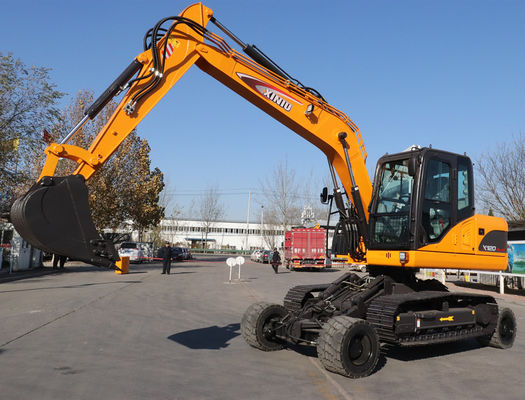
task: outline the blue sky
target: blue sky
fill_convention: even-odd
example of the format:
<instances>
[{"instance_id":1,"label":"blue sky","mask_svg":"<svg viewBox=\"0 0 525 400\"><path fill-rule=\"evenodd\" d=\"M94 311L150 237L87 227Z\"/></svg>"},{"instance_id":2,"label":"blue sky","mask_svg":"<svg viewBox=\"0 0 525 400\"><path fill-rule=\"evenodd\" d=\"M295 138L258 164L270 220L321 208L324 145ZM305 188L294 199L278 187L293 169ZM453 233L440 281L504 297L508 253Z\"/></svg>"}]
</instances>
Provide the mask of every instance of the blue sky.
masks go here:
<instances>
[{"instance_id":1,"label":"blue sky","mask_svg":"<svg viewBox=\"0 0 525 400\"><path fill-rule=\"evenodd\" d=\"M475 162L499 143L524 130L525 56L525 1L337 1L211 0L203 3L213 9L215 17L245 42L254 43L295 77L321 92L328 102L346 113L360 127L368 153L367 167L371 174L380 155L400 151L412 144L427 145L459 153L466 152ZM191 194L204 192L210 186L218 186L229 219L246 219L248 190L259 192L259 182L267 177L278 163L286 159L299 178L313 177L313 187L321 187L327 172L326 159L320 151L195 67L180 81L139 126L138 133L150 141L152 162L168 176L176 203L188 210L191 202L199 199ZM11 52L27 64L52 68L51 77L61 91L74 95L79 89L92 89L98 96L141 50L144 32L165 16L176 15L190 3L178 0L149 2L132 0L90 1L0 1L2 15L0 27L0 52ZM252 199L252 220L257 221L257 202L263 199L256 193Z\"/></svg>"}]
</instances>

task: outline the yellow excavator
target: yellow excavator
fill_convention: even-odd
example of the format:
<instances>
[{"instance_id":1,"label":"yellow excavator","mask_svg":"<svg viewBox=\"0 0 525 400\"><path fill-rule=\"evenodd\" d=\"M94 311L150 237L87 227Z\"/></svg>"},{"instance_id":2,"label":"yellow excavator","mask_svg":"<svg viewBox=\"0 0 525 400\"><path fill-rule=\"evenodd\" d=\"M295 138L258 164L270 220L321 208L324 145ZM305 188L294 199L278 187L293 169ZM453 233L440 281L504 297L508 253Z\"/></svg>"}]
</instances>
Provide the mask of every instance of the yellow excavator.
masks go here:
<instances>
[{"instance_id":1,"label":"yellow excavator","mask_svg":"<svg viewBox=\"0 0 525 400\"><path fill-rule=\"evenodd\" d=\"M365 165L367 155L359 128L342 112L326 102L320 93L296 80L254 45L244 43L215 18L211 9L198 3L188 7L180 15L161 19L144 37L144 50L85 112L84 116L60 143L50 144L45 151L47 158L39 179L22 198L16 200L11 209L11 220L22 237L37 248L99 266L114 267L119 258L112 243L99 235L91 221L86 181L103 166L126 137L183 75L195 65L317 147L326 155L334 187L332 194L325 188L321 194L321 202L334 204L339 218L334 234L333 252L346 255L352 261L367 265L368 276L347 273L331 284L298 286L290 289L282 304L257 303L250 306L242 318L241 331L246 342L256 348L267 351L280 349L287 343L298 343L316 346L320 360L327 370L351 377L362 377L374 372L382 344L414 346L476 338L481 344L504 348L512 347L517 330L515 317L511 309L498 307L494 297L478 294L451 293L437 280L420 280L415 276L419 268L492 270L501 271L507 267L507 225L504 219L475 214L472 164L469 157L431 148L414 147L401 153L387 155L378 160L373 185ZM122 92L124 96L119 106L87 150L67 143L89 119L93 119L111 99ZM60 157L78 162L78 167L71 176L54 176ZM206 28L210 22L240 47L245 55L232 49L225 40Z\"/></svg>"}]
</instances>

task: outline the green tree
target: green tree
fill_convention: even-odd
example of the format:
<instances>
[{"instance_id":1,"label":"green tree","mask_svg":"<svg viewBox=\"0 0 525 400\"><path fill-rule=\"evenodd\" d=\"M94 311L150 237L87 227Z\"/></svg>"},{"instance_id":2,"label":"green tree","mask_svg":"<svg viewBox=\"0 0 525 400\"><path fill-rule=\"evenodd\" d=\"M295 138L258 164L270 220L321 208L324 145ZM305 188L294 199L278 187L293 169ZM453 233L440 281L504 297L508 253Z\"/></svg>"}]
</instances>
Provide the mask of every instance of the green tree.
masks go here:
<instances>
[{"instance_id":1,"label":"green tree","mask_svg":"<svg viewBox=\"0 0 525 400\"><path fill-rule=\"evenodd\" d=\"M64 94L56 90L56 86L50 80L48 68L27 66L19 59L14 58L12 54L4 55L0 51L0 188L0 207L3 211L7 211L15 198L22 194L32 180L33 159L29 156L34 153L34 148L41 148L41 135L43 127L55 124L59 119L60 113L56 103Z\"/></svg>"},{"instance_id":2,"label":"green tree","mask_svg":"<svg viewBox=\"0 0 525 400\"><path fill-rule=\"evenodd\" d=\"M127 179L127 184L123 189L123 194L127 200L125 206L128 218L132 221L134 229L138 230L139 234L139 240L143 240L143 235L145 231L159 224L164 215L165 207L159 203L161 190L164 188L163 173L157 168L151 170L149 157L150 149L149 145L146 139L141 139L134 134L127 143L131 148L128 153L128 159L133 159L133 162L128 171ZM130 153L134 156L129 157Z\"/></svg>"},{"instance_id":3,"label":"green tree","mask_svg":"<svg viewBox=\"0 0 525 400\"><path fill-rule=\"evenodd\" d=\"M164 208L159 203L159 195L164 186L162 172L157 168L151 171L149 158L150 148L146 139L142 139L137 135L136 131L132 131L101 169L94 174L88 182L90 204L93 221L98 230L107 229L115 231L127 220L131 220L133 227L141 233L146 229L158 224L164 215ZM51 133L54 138L63 136L84 116L84 111L93 101L93 94L89 91L80 91L70 105L64 109L60 123L54 126ZM69 143L87 149L98 133L110 118L117 106L117 102L111 101L94 120L87 123L75 134ZM64 176L72 173L78 165L70 160L60 160L55 174Z\"/></svg>"}]
</instances>

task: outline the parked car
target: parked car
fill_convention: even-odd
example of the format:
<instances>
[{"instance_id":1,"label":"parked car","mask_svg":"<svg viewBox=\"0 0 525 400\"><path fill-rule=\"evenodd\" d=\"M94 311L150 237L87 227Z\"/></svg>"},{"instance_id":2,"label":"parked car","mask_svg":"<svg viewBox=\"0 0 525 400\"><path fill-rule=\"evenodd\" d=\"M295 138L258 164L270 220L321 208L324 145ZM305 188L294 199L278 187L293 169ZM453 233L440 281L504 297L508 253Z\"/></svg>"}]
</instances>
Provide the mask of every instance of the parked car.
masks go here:
<instances>
[{"instance_id":1,"label":"parked car","mask_svg":"<svg viewBox=\"0 0 525 400\"><path fill-rule=\"evenodd\" d=\"M264 263L269 263L271 259L272 253L270 250L264 250L261 255L261 262Z\"/></svg>"},{"instance_id":2,"label":"parked car","mask_svg":"<svg viewBox=\"0 0 525 400\"><path fill-rule=\"evenodd\" d=\"M140 244L136 242L123 242L120 246L118 252L120 256L125 256L129 257L130 263L139 263L144 261L144 252Z\"/></svg>"},{"instance_id":3,"label":"parked car","mask_svg":"<svg viewBox=\"0 0 525 400\"><path fill-rule=\"evenodd\" d=\"M139 245L142 251L143 255L143 261L146 262L153 262L154 252L154 247L153 242L140 242Z\"/></svg>"},{"instance_id":4,"label":"parked car","mask_svg":"<svg viewBox=\"0 0 525 400\"><path fill-rule=\"evenodd\" d=\"M254 262L258 261L258 257L260 253L261 250L257 249L258 250L255 250L251 253L250 258L251 261L256 261Z\"/></svg>"},{"instance_id":5,"label":"parked car","mask_svg":"<svg viewBox=\"0 0 525 400\"><path fill-rule=\"evenodd\" d=\"M258 254L257 257L256 261L259 262L263 262L263 257L264 251L265 250L261 249Z\"/></svg>"},{"instance_id":6,"label":"parked car","mask_svg":"<svg viewBox=\"0 0 525 400\"><path fill-rule=\"evenodd\" d=\"M171 250L172 255L172 259L175 261L183 261L184 259L184 251L182 247L172 247Z\"/></svg>"},{"instance_id":7,"label":"parked car","mask_svg":"<svg viewBox=\"0 0 525 400\"><path fill-rule=\"evenodd\" d=\"M183 260L190 260L192 257L191 253L189 249L185 247L181 247L182 251L182 256Z\"/></svg>"}]
</instances>

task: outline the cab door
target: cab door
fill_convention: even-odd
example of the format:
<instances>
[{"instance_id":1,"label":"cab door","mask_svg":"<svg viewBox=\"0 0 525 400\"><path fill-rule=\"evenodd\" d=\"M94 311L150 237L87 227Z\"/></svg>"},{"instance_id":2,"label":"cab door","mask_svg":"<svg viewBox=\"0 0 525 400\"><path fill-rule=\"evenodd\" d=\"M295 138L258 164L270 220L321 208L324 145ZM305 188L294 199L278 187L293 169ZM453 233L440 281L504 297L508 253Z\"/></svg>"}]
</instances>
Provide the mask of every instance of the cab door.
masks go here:
<instances>
[{"instance_id":1,"label":"cab door","mask_svg":"<svg viewBox=\"0 0 525 400\"><path fill-rule=\"evenodd\" d=\"M459 222L474 215L472 175L472 166L470 158L449 153L434 150L426 152L423 158L423 175L421 182L418 216L418 247L440 242L449 231Z\"/></svg>"}]
</instances>

